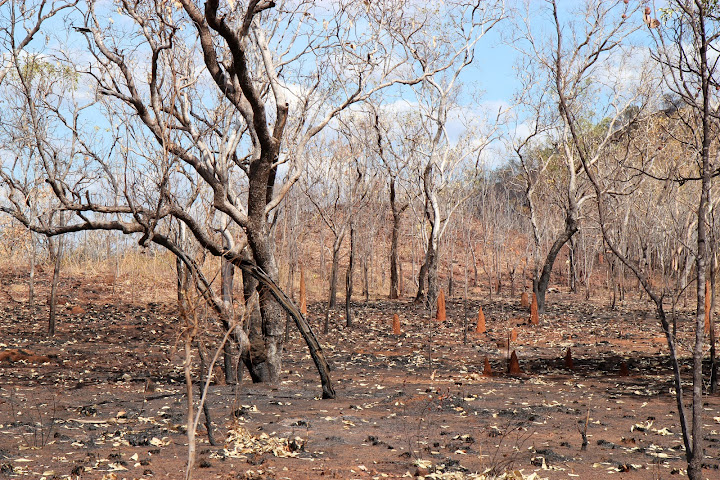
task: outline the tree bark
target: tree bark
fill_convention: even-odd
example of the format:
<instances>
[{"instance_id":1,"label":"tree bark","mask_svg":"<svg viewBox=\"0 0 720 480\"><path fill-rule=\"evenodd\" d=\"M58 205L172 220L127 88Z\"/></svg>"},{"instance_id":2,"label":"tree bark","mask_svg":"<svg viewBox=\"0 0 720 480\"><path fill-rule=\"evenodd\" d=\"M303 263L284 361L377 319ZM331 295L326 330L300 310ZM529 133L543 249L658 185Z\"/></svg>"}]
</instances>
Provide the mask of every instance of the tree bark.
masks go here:
<instances>
[{"instance_id":1,"label":"tree bark","mask_svg":"<svg viewBox=\"0 0 720 480\"><path fill-rule=\"evenodd\" d=\"M234 316L233 299L234 275L235 268L233 264L223 257L221 260L221 295L224 313L228 329L232 324L232 320ZM235 384L238 376L236 369L237 362L234 359L235 356L233 350L232 342L226 341L223 347L223 368L226 384ZM222 233L226 237L225 244L225 248L229 250L232 248L232 240L228 231Z\"/></svg>"},{"instance_id":2,"label":"tree bark","mask_svg":"<svg viewBox=\"0 0 720 480\"><path fill-rule=\"evenodd\" d=\"M49 296L49 301L48 336L52 338L55 334L56 328L57 294L64 247L61 235L56 239L49 238L49 245L50 257L53 261L53 274L51 284L51 288Z\"/></svg>"},{"instance_id":3,"label":"tree bark","mask_svg":"<svg viewBox=\"0 0 720 480\"><path fill-rule=\"evenodd\" d=\"M398 247L401 219L401 215L404 208L399 208L397 204L395 186L396 179L391 176L390 185L390 203L392 215L392 221L390 253L390 288L389 299L399 299L399 258Z\"/></svg>"},{"instance_id":4,"label":"tree bark","mask_svg":"<svg viewBox=\"0 0 720 480\"><path fill-rule=\"evenodd\" d=\"M348 265L346 272L346 293L345 303L346 319L346 327L352 327L353 321L351 304L351 300L353 288L353 274L355 251L355 230L353 224L350 227L350 253Z\"/></svg>"},{"instance_id":5,"label":"tree bark","mask_svg":"<svg viewBox=\"0 0 720 480\"><path fill-rule=\"evenodd\" d=\"M710 266L710 287L711 295L709 320L710 324L709 336L710 350L710 383L709 392L713 394L717 393L717 373L716 348L715 344L716 340L714 316L716 297L715 293L717 272L717 258L714 251L712 257L712 260ZM715 245L713 241L713 251L715 247Z\"/></svg>"},{"instance_id":6,"label":"tree bark","mask_svg":"<svg viewBox=\"0 0 720 480\"><path fill-rule=\"evenodd\" d=\"M712 178L710 154L711 136L709 93L710 86L707 76L707 44L704 40L700 46L700 53L703 65L702 73L703 109L701 120L702 124L702 148L701 152L702 170L701 192L698 209L696 272L697 296L696 311L695 342L693 347L692 426L692 448L686 455L688 463L688 477L692 480L700 480L702 476L702 461L704 456L702 430L703 407L702 402L703 377L702 366L704 341L705 317L705 286L706 282L708 253L707 242L707 220L710 204L710 191ZM704 26L703 7L699 12L701 16L700 25Z\"/></svg>"},{"instance_id":7,"label":"tree bark","mask_svg":"<svg viewBox=\"0 0 720 480\"><path fill-rule=\"evenodd\" d=\"M286 312L290 313L294 320L309 349L310 354L320 375L323 392L322 398L330 399L335 398L335 392L329 375L330 369L321 347L313 331L299 310L270 277L257 266L250 261L236 257L233 262L236 266L242 269L244 273L243 278L253 278L265 287L265 291L271 295Z\"/></svg>"},{"instance_id":8,"label":"tree bark","mask_svg":"<svg viewBox=\"0 0 720 480\"><path fill-rule=\"evenodd\" d=\"M370 268L369 261L367 253L363 259L363 294L365 299L366 304L369 300L369 294L370 274L369 270Z\"/></svg>"},{"instance_id":9,"label":"tree bark","mask_svg":"<svg viewBox=\"0 0 720 480\"><path fill-rule=\"evenodd\" d=\"M569 240L568 259L569 263L568 270L568 285L571 292L576 293L577 291L577 266L576 251L577 245L571 237Z\"/></svg>"},{"instance_id":10,"label":"tree bark","mask_svg":"<svg viewBox=\"0 0 720 480\"><path fill-rule=\"evenodd\" d=\"M37 251L34 232L30 232L31 251L30 260L29 282L28 289L28 301L30 312L31 320L35 321L35 279Z\"/></svg>"},{"instance_id":11,"label":"tree bark","mask_svg":"<svg viewBox=\"0 0 720 480\"><path fill-rule=\"evenodd\" d=\"M438 294L438 262L437 253L435 249L435 246L432 241L432 233L429 240L428 251L426 257L426 261L424 265L427 273L427 288L426 299L432 310Z\"/></svg>"},{"instance_id":12,"label":"tree bark","mask_svg":"<svg viewBox=\"0 0 720 480\"><path fill-rule=\"evenodd\" d=\"M248 325L247 328L250 345L249 349L240 355L247 369L253 383L265 382L270 381L269 372L267 366L262 327L263 321L262 316L258 308L253 308L249 313ZM246 307L252 303L252 296L258 294L259 281L256 278L243 272L243 293ZM253 261L251 255L245 251L244 260L249 262Z\"/></svg>"},{"instance_id":13,"label":"tree bark","mask_svg":"<svg viewBox=\"0 0 720 480\"><path fill-rule=\"evenodd\" d=\"M537 297L538 305L538 313L545 313L545 296L550 279L554 263L563 245L577 232L579 227L575 214L568 211L565 222L565 229L554 242L547 255L540 275L535 278L533 284L533 290Z\"/></svg>"},{"instance_id":14,"label":"tree bark","mask_svg":"<svg viewBox=\"0 0 720 480\"><path fill-rule=\"evenodd\" d=\"M425 197L425 214L430 226L426 251L425 261L419 272L418 281L418 291L415 300L416 303L426 300L431 311L437 298L438 288L438 270L437 251L439 239L440 220L432 181L433 167L432 161L424 168L423 177ZM427 276L427 292L424 292L424 276Z\"/></svg>"},{"instance_id":15,"label":"tree bark","mask_svg":"<svg viewBox=\"0 0 720 480\"><path fill-rule=\"evenodd\" d=\"M329 293L328 308L332 309L336 308L337 304L337 278L339 270L339 258L340 242L336 241L333 247L332 263L331 270L329 288Z\"/></svg>"}]
</instances>

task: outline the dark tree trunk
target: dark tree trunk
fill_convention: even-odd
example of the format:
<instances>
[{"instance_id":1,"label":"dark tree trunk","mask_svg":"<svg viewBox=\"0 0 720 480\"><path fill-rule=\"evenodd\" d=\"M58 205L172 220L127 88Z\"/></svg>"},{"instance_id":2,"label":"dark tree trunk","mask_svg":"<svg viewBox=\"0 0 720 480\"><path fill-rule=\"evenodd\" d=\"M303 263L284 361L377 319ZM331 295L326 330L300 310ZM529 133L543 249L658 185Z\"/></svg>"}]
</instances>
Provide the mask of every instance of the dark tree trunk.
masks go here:
<instances>
[{"instance_id":1,"label":"dark tree trunk","mask_svg":"<svg viewBox=\"0 0 720 480\"><path fill-rule=\"evenodd\" d=\"M363 259L363 294L365 298L366 304L369 300L369 262L367 253Z\"/></svg>"},{"instance_id":2,"label":"dark tree trunk","mask_svg":"<svg viewBox=\"0 0 720 480\"><path fill-rule=\"evenodd\" d=\"M233 264L223 257L221 260L221 295L223 304L224 314L227 319L227 324L225 328L229 328L232 324L232 321L234 316L233 299L234 273L235 269ZM237 363L234 359L234 355L232 342L226 341L223 347L223 358L225 382L228 384L235 384L237 377L236 367Z\"/></svg>"},{"instance_id":3,"label":"dark tree trunk","mask_svg":"<svg viewBox=\"0 0 720 480\"><path fill-rule=\"evenodd\" d=\"M246 236L256 265L275 283L279 280L274 248L274 240L270 225L267 220L266 206L272 199L277 167L272 167L277 158L280 142L267 138L260 158L250 163L248 178L248 223L246 229ZM257 287L261 321L260 329L262 337L263 365L263 379L275 383L279 381L281 372L284 334L284 319L283 310L274 296L268 294L266 285L260 283ZM256 346L260 346L258 341Z\"/></svg>"},{"instance_id":4,"label":"dark tree trunk","mask_svg":"<svg viewBox=\"0 0 720 480\"><path fill-rule=\"evenodd\" d=\"M200 362L200 393L199 397L202 398L203 389L205 385L208 376L212 376L212 372L209 369L209 364L207 361L207 355L203 345L201 345L200 341L196 341ZM209 403L211 397L209 394L210 385L208 385L208 393L202 405L203 412L205 419L205 426L207 431L208 441L210 445L215 446L217 445L213 432L213 426L210 406Z\"/></svg>"},{"instance_id":5,"label":"dark tree trunk","mask_svg":"<svg viewBox=\"0 0 720 480\"><path fill-rule=\"evenodd\" d=\"M391 232L390 261L390 288L389 299L399 299L399 258L398 247L401 217L402 212L406 207L400 208L397 205L395 187L396 178L392 177L390 183L390 203L393 222Z\"/></svg>"},{"instance_id":6,"label":"dark tree trunk","mask_svg":"<svg viewBox=\"0 0 720 480\"><path fill-rule=\"evenodd\" d=\"M418 291L415 299L415 303L425 302L432 309L438 294L438 286L437 255L433 243L431 230L431 234L428 240L428 245L425 260L420 270L418 277ZM425 290L425 281L427 278L427 290Z\"/></svg>"},{"instance_id":7,"label":"dark tree trunk","mask_svg":"<svg viewBox=\"0 0 720 480\"><path fill-rule=\"evenodd\" d=\"M264 287L264 291L275 299L294 319L297 327L304 339L320 376L323 391L322 398L330 399L335 398L335 392L329 374L330 369L321 347L315 335L307 322L299 310L281 290L273 280L254 264L245 260L239 259L235 259L234 264L243 270L243 278L252 278L261 283Z\"/></svg>"},{"instance_id":8,"label":"dark tree trunk","mask_svg":"<svg viewBox=\"0 0 720 480\"><path fill-rule=\"evenodd\" d=\"M28 289L28 297L31 320L34 321L35 319L35 282L36 260L36 244L34 234L30 232L31 249L30 262L29 282Z\"/></svg>"},{"instance_id":9,"label":"dark tree trunk","mask_svg":"<svg viewBox=\"0 0 720 480\"><path fill-rule=\"evenodd\" d=\"M428 256L426 253L426 257L424 263L422 264L418 274L418 289L415 298L414 303L421 303L425 301L426 297L426 290L425 283L427 275L428 267Z\"/></svg>"},{"instance_id":10,"label":"dark tree trunk","mask_svg":"<svg viewBox=\"0 0 720 480\"><path fill-rule=\"evenodd\" d=\"M568 252L569 260L568 283L571 292L576 293L577 291L577 278L576 251L577 245L571 237L569 240L569 248Z\"/></svg>"},{"instance_id":11,"label":"dark tree trunk","mask_svg":"<svg viewBox=\"0 0 720 480\"><path fill-rule=\"evenodd\" d=\"M177 295L178 305L181 311L181 314L186 314L189 308L187 296L189 285L190 273L188 267L185 265L180 257L176 256L177 291ZM179 239L176 241L181 249L185 249L186 237L186 228L184 223L180 223Z\"/></svg>"},{"instance_id":12,"label":"dark tree trunk","mask_svg":"<svg viewBox=\"0 0 720 480\"><path fill-rule=\"evenodd\" d=\"M293 258L290 262L289 266L288 279L286 290L291 300L295 301L294 288L295 268L296 264L294 255ZM292 319L289 313L286 312L285 331L285 336L284 341L287 342L289 341L290 329L290 324Z\"/></svg>"},{"instance_id":13,"label":"dark tree trunk","mask_svg":"<svg viewBox=\"0 0 720 480\"><path fill-rule=\"evenodd\" d=\"M53 261L54 265L50 292L48 301L49 305L48 334L49 338L55 336L56 324L57 298L57 293L60 275L61 265L63 254L63 240L61 236L54 239L49 239L49 245L50 257Z\"/></svg>"},{"instance_id":14,"label":"dark tree trunk","mask_svg":"<svg viewBox=\"0 0 720 480\"><path fill-rule=\"evenodd\" d=\"M328 309L334 309L337 305L337 280L339 269L340 248L344 237L344 229L343 232L335 238L333 245L333 251L331 271L329 287L329 292Z\"/></svg>"},{"instance_id":15,"label":"dark tree trunk","mask_svg":"<svg viewBox=\"0 0 720 480\"><path fill-rule=\"evenodd\" d=\"M545 296L549 283L554 263L561 249L565 243L569 241L578 230L578 223L573 213L568 212L566 219L565 229L555 241L547 254L543 267L539 276L533 281L533 290L537 297L538 307L538 313L545 313Z\"/></svg>"},{"instance_id":16,"label":"dark tree trunk","mask_svg":"<svg viewBox=\"0 0 720 480\"><path fill-rule=\"evenodd\" d=\"M514 265L511 269L508 267L509 271L510 281L510 287L511 291L510 295L514 298L516 294L515 281L515 276L516 268Z\"/></svg>"},{"instance_id":17,"label":"dark tree trunk","mask_svg":"<svg viewBox=\"0 0 720 480\"><path fill-rule=\"evenodd\" d=\"M701 120L702 126L702 148L701 152L702 170L701 193L698 206L696 272L697 303L696 309L695 341L693 346L692 419L692 449L686 453L688 464L688 477L692 480L699 480L703 477L702 466L704 457L703 438L703 378L702 365L705 330L705 288L709 253L707 225L710 208L710 190L712 185L711 144L716 135L712 131L714 122L710 113L710 81L707 77L708 67L708 41L705 35L705 6L699 6L699 31L702 36L699 50L702 68L702 90L703 108Z\"/></svg>"},{"instance_id":18,"label":"dark tree trunk","mask_svg":"<svg viewBox=\"0 0 720 480\"><path fill-rule=\"evenodd\" d=\"M329 287L329 299L323 326L323 333L326 334L329 332L329 324L330 312L337 306L337 280L339 269L339 254L342 237L343 235L336 237L333 247L333 253L330 278Z\"/></svg>"},{"instance_id":19,"label":"dark tree trunk","mask_svg":"<svg viewBox=\"0 0 720 480\"><path fill-rule=\"evenodd\" d=\"M716 347L716 340L714 316L716 296L715 294L716 274L716 261L713 259L710 266L711 304L709 319L710 328L709 333L710 353L710 384L709 391L713 394L717 393L717 374Z\"/></svg>"},{"instance_id":20,"label":"dark tree trunk","mask_svg":"<svg viewBox=\"0 0 720 480\"><path fill-rule=\"evenodd\" d=\"M251 379L254 383L269 381L269 372L267 367L263 336L262 321L262 317L258 308L253 308L250 313L248 327L248 336L250 343L250 347L246 351L242 353L242 359L250 375ZM252 304L252 296L257 294L259 282L253 276L243 273L243 293L246 307ZM251 261L250 255L246 253L245 259Z\"/></svg>"},{"instance_id":21,"label":"dark tree trunk","mask_svg":"<svg viewBox=\"0 0 720 480\"><path fill-rule=\"evenodd\" d=\"M351 225L350 234L350 253L348 265L346 272L346 276L345 280L346 288L345 308L346 314L346 327L352 327L353 321L351 304L351 300L353 288L353 272L355 252L355 231L354 226Z\"/></svg>"},{"instance_id":22,"label":"dark tree trunk","mask_svg":"<svg viewBox=\"0 0 720 480\"><path fill-rule=\"evenodd\" d=\"M432 252L428 257L428 283L427 296L432 309L436 302L439 290L438 273L438 256L435 247L428 251Z\"/></svg>"}]
</instances>

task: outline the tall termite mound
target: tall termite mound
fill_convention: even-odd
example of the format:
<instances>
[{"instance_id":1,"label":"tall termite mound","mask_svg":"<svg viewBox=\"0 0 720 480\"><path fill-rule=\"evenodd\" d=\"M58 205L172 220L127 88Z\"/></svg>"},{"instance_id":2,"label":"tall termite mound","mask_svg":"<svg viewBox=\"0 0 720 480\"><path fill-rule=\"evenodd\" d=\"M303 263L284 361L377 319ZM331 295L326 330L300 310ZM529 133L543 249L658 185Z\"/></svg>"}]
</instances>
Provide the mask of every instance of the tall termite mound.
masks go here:
<instances>
[{"instance_id":1,"label":"tall termite mound","mask_svg":"<svg viewBox=\"0 0 720 480\"><path fill-rule=\"evenodd\" d=\"M493 375L491 366L489 360L487 356L485 356L484 361L483 375L487 377L491 377Z\"/></svg>"},{"instance_id":2,"label":"tall termite mound","mask_svg":"<svg viewBox=\"0 0 720 480\"><path fill-rule=\"evenodd\" d=\"M522 373L522 371L520 367L518 358L515 350L513 350L508 364L508 373L511 375L518 375Z\"/></svg>"},{"instance_id":3,"label":"tall termite mound","mask_svg":"<svg viewBox=\"0 0 720 480\"><path fill-rule=\"evenodd\" d=\"M478 317L476 329L476 333L481 334L486 332L486 322L484 313L482 308L480 305L478 313Z\"/></svg>"},{"instance_id":4,"label":"tall termite mound","mask_svg":"<svg viewBox=\"0 0 720 480\"><path fill-rule=\"evenodd\" d=\"M446 318L445 298L443 290L440 290L437 300L437 309L436 320L439 322L445 322Z\"/></svg>"}]
</instances>

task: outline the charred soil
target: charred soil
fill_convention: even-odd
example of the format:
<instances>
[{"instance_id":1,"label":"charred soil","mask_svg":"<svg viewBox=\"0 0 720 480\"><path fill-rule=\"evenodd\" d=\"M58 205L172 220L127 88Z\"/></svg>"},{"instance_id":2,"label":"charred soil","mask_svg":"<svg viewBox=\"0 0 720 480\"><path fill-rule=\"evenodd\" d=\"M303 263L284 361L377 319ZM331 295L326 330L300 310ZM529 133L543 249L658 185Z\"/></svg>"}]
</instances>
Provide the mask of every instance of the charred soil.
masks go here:
<instances>
[{"instance_id":1,"label":"charred soil","mask_svg":"<svg viewBox=\"0 0 720 480\"><path fill-rule=\"evenodd\" d=\"M515 471L547 479L576 478L671 479L684 472L684 456L666 343L649 305L639 301L611 311L605 302L582 302L566 292L548 295L548 308L537 326L530 325L519 298L495 298L493 303L447 297L447 321L431 319L428 311L408 301L353 302L355 327L345 328L341 310L331 314L332 332L320 339L331 364L338 399L321 401L319 381L301 337L292 331L286 349L283 380L278 385L212 383L208 398L219 446L209 445L204 427L199 430L196 478L246 479L385 478L424 476L431 478L478 478ZM38 305L34 318L20 295L23 278L4 274L2 304L0 352L9 352L0 363L0 478L76 478L89 479L182 478L187 456L185 383L182 372L181 324L174 305L132 298L120 288L92 279L66 283L56 338L45 337L45 306ZM705 397L706 478L720 479L720 398ZM691 336L689 320L677 324L683 352L683 374L691 378L687 342ZM324 313L322 304L309 304L309 316L318 334ZM516 351L522 373L507 375L510 351ZM483 305L487 332L475 334L478 308ZM393 334L393 314L399 314L401 334ZM485 356L489 359L493 375L483 375ZM514 327L518 338L507 343Z\"/></svg>"}]
</instances>

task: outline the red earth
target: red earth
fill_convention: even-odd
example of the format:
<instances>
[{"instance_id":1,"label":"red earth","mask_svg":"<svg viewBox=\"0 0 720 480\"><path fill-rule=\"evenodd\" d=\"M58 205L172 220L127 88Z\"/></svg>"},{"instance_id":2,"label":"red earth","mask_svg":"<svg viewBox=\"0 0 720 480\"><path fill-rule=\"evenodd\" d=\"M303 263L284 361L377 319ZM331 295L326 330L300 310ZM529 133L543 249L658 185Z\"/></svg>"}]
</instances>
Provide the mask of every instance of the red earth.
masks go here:
<instances>
[{"instance_id":1,"label":"red earth","mask_svg":"<svg viewBox=\"0 0 720 480\"><path fill-rule=\"evenodd\" d=\"M447 296L447 321L429 320L427 311L407 301L376 300L353 302L356 326L346 329L342 311L331 314L332 332L319 336L332 366L337 399L321 401L319 380L304 344L293 330L287 343L282 380L278 385L212 383L208 399L218 445L209 445L205 426L199 427L195 479L340 479L426 478L669 479L684 476L685 460L666 342L649 304L634 297L612 311L604 300L587 302L568 292L549 293L548 307L538 326L530 326L519 298L493 297L493 302ZM149 296L126 282L113 286L97 277L64 281L57 336L46 338L46 306L38 305L34 321L26 301L25 277L6 271L2 277L0 352L15 352L0 362L0 478L96 479L183 478L187 460L186 391L183 369L182 323L172 302L173 294ZM720 480L720 396L704 397L705 478ZM684 376L690 380L691 312L682 312L678 327ZM487 334L462 333L464 323L473 332L480 304L486 316ZM318 332L324 313L322 304L311 304L309 317ZM506 375L509 353L515 350L522 374ZM212 353L219 335L212 331L203 337ZM398 312L403 333L394 336L391 321ZM486 356L494 374L483 375ZM516 328L517 340L507 345L511 329ZM572 370L567 367L567 349L571 349ZM18 359L24 353L48 358ZM41 283L39 299L47 288Z\"/></svg>"}]
</instances>

